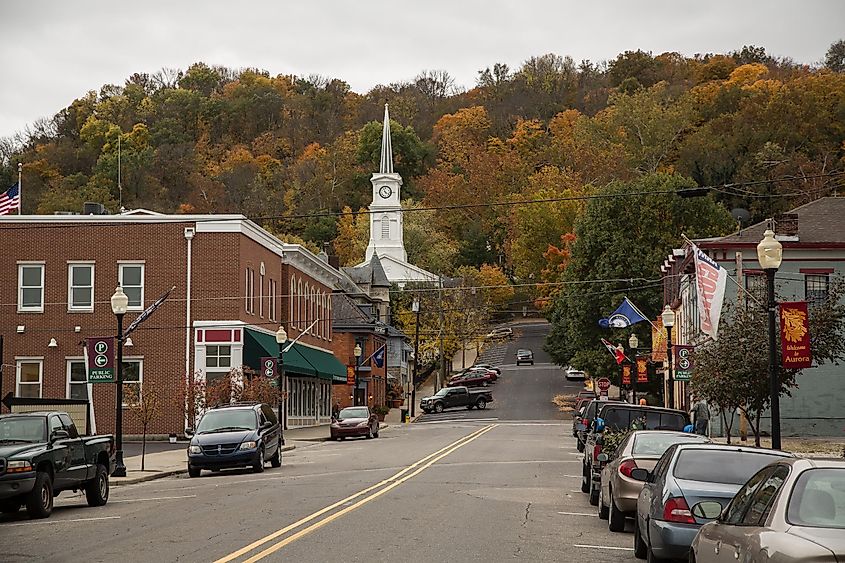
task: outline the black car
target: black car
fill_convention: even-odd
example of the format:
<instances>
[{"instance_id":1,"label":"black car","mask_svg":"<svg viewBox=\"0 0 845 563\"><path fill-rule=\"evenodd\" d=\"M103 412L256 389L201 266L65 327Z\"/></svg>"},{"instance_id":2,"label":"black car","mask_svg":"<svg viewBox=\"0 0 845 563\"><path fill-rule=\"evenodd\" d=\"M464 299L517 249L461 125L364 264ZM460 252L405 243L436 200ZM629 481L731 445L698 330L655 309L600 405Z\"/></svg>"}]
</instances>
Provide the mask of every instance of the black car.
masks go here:
<instances>
[{"instance_id":1,"label":"black car","mask_svg":"<svg viewBox=\"0 0 845 563\"><path fill-rule=\"evenodd\" d=\"M533 351L526 349L519 349L516 353L516 365L518 366L524 363L534 365L534 360Z\"/></svg>"},{"instance_id":2,"label":"black car","mask_svg":"<svg viewBox=\"0 0 845 563\"><path fill-rule=\"evenodd\" d=\"M281 463L282 449L281 429L277 418L272 408L265 404L236 404L222 406L208 411L203 415L196 429L188 429L184 432L192 437L188 450L188 472L190 477L199 477L202 469L217 470L225 468L244 467L252 467L255 472L262 472L266 461L270 460L272 467L279 467Z\"/></svg>"}]
</instances>

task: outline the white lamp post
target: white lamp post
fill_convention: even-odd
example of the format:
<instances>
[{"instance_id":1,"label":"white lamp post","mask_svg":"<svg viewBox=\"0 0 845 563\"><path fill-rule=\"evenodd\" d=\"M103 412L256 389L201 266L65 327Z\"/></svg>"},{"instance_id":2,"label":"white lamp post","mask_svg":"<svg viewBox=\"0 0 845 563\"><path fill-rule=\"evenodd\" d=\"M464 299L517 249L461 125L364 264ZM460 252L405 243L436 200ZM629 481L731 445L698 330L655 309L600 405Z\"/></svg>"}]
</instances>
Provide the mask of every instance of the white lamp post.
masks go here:
<instances>
[{"instance_id":1,"label":"white lamp post","mask_svg":"<svg viewBox=\"0 0 845 563\"><path fill-rule=\"evenodd\" d=\"M775 318L777 305L775 294L775 275L782 261L782 244L775 239L774 232L768 228L764 233L764 237L757 247L758 262L765 272L767 279L767 300L769 343L769 364L768 369L769 373L771 401L771 425L772 449L781 449L781 436L779 402L780 387L777 374L777 358L775 328Z\"/></svg>"},{"instance_id":2,"label":"white lamp post","mask_svg":"<svg viewBox=\"0 0 845 563\"><path fill-rule=\"evenodd\" d=\"M126 477L126 469L123 458L122 441L123 427L123 371L122 367L123 359L123 346L124 342L123 331L123 319L128 307L128 299L121 286L117 287L111 298L111 307L117 321L116 385L116 421L115 439L116 443L115 462L115 469L111 476Z\"/></svg>"},{"instance_id":3,"label":"white lamp post","mask_svg":"<svg viewBox=\"0 0 845 563\"><path fill-rule=\"evenodd\" d=\"M666 305L661 315L662 324L667 330L667 351L668 373L667 404L668 408L674 408L674 384L672 370L673 351L672 348L672 329L675 323L675 314L672 308L668 305Z\"/></svg>"},{"instance_id":4,"label":"white lamp post","mask_svg":"<svg viewBox=\"0 0 845 563\"><path fill-rule=\"evenodd\" d=\"M280 426L280 431L282 434L281 441L284 445L284 438L283 433L285 425L283 408L284 398L284 373L283 350L285 344L288 338L287 334L281 324L275 334L277 344L279 349L278 353L277 372L277 379L278 399L277 414Z\"/></svg>"}]
</instances>

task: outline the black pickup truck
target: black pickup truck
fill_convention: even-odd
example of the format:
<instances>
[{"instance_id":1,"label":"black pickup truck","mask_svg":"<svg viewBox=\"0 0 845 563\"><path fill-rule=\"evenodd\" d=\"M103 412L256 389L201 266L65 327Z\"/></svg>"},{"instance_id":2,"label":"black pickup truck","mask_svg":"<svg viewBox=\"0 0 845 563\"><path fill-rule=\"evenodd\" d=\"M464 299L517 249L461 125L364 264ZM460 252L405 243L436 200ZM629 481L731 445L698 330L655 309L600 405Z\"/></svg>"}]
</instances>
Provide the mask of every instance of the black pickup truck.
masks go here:
<instances>
[{"instance_id":1,"label":"black pickup truck","mask_svg":"<svg viewBox=\"0 0 845 563\"><path fill-rule=\"evenodd\" d=\"M8 414L0 416L0 512L8 514L16 513L23 504L31 518L46 518L52 513L54 496L65 490L84 490L89 506L101 506L107 504L109 493L109 476L113 470L114 440L111 434L81 437L69 415L63 412L35 412L22 414Z\"/></svg>"},{"instance_id":2,"label":"black pickup truck","mask_svg":"<svg viewBox=\"0 0 845 563\"><path fill-rule=\"evenodd\" d=\"M485 409L488 403L493 401L492 395L489 391L483 390L471 390L464 386L443 388L434 395L429 397L425 397L420 400L420 407L425 413L436 412L441 412L446 408L460 407Z\"/></svg>"}]
</instances>

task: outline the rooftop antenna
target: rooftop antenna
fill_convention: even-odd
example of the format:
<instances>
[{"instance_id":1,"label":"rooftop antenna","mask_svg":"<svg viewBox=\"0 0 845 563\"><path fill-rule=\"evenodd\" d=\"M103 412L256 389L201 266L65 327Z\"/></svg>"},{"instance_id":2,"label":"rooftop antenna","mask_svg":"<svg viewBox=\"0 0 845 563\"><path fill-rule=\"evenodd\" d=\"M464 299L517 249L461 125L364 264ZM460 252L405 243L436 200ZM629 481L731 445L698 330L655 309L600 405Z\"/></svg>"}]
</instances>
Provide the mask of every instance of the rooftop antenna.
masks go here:
<instances>
[{"instance_id":1,"label":"rooftop antenna","mask_svg":"<svg viewBox=\"0 0 845 563\"><path fill-rule=\"evenodd\" d=\"M119 200L119 208L123 209L122 208L122 194L121 171L121 134L119 134L118 139L118 178Z\"/></svg>"},{"instance_id":2,"label":"rooftop antenna","mask_svg":"<svg viewBox=\"0 0 845 563\"><path fill-rule=\"evenodd\" d=\"M747 209L741 208L735 208L731 210L731 214L734 219L737 222L740 232L742 229L743 224L747 222L751 217L750 213Z\"/></svg>"}]
</instances>

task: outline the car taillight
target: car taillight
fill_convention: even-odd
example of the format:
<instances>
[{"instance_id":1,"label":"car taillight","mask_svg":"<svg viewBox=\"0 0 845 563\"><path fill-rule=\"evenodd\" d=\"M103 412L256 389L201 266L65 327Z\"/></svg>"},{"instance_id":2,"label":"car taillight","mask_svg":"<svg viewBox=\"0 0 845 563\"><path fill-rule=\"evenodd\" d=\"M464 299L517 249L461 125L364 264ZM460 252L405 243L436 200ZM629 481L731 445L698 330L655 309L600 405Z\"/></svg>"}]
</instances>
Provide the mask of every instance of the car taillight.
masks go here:
<instances>
[{"instance_id":1,"label":"car taillight","mask_svg":"<svg viewBox=\"0 0 845 563\"><path fill-rule=\"evenodd\" d=\"M597 461L597 458L599 454L600 454L602 450L602 446L598 444L595 444L593 450L593 462Z\"/></svg>"},{"instance_id":2,"label":"car taillight","mask_svg":"<svg viewBox=\"0 0 845 563\"><path fill-rule=\"evenodd\" d=\"M671 497L665 502L663 513L663 520L671 522L695 524L696 522L691 513L688 505L684 497Z\"/></svg>"},{"instance_id":3,"label":"car taillight","mask_svg":"<svg viewBox=\"0 0 845 563\"><path fill-rule=\"evenodd\" d=\"M631 478L631 474L632 470L637 468L637 463L633 460L628 460L621 462L618 469L620 474L626 477Z\"/></svg>"}]
</instances>

